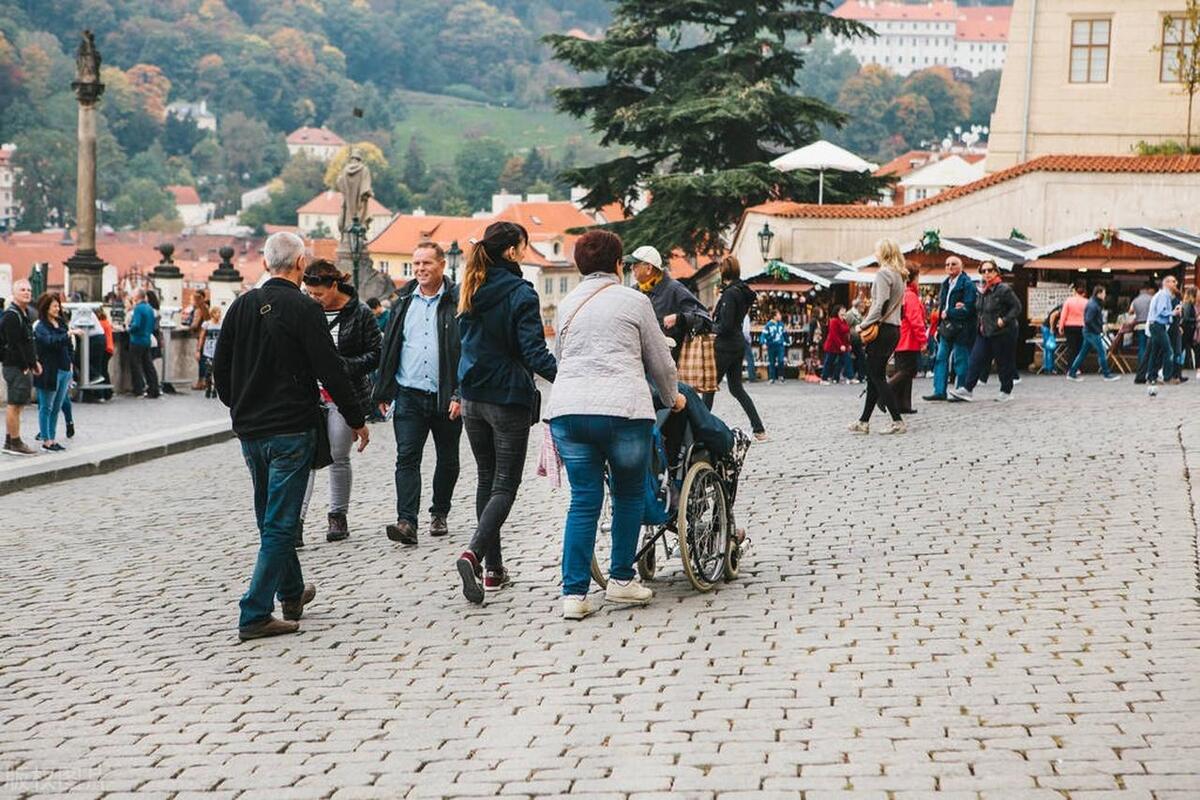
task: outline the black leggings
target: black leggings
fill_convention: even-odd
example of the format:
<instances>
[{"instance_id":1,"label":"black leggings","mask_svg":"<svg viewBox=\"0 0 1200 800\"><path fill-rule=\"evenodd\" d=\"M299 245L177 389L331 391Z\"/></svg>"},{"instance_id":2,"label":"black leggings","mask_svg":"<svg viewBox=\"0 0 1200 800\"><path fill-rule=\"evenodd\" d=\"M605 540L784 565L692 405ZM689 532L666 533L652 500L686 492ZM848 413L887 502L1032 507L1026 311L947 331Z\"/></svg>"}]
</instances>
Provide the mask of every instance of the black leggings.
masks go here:
<instances>
[{"instance_id":1,"label":"black leggings","mask_svg":"<svg viewBox=\"0 0 1200 800\"><path fill-rule=\"evenodd\" d=\"M503 564L501 548L501 529L511 510L521 481L526 455L530 426L530 408L473 401L463 401L462 412L464 426L478 469L476 496L477 528L469 546L470 551L483 558L488 569L499 570Z\"/></svg>"},{"instance_id":2,"label":"black leggings","mask_svg":"<svg viewBox=\"0 0 1200 800\"><path fill-rule=\"evenodd\" d=\"M754 433L760 433L765 430L764 426L753 402L744 389L742 375L742 365L744 358L744 353L725 352L717 350L716 355L717 381L718 387L723 380L727 380L730 393L737 400L748 417ZM704 393L703 399L706 406L711 411L716 393Z\"/></svg>"},{"instance_id":3,"label":"black leggings","mask_svg":"<svg viewBox=\"0 0 1200 800\"><path fill-rule=\"evenodd\" d=\"M896 422L902 421L894 391L886 379L886 366L899 340L900 330L898 325L880 323L878 337L866 346L866 371L868 383L864 407L860 420L865 423L869 421L877 403L882 403L885 409Z\"/></svg>"},{"instance_id":4,"label":"black leggings","mask_svg":"<svg viewBox=\"0 0 1200 800\"><path fill-rule=\"evenodd\" d=\"M895 353L895 371L888 382L895 395L901 411L908 412L912 411L912 391L913 381L916 376L920 352L911 350L909 351L899 351Z\"/></svg>"}]
</instances>

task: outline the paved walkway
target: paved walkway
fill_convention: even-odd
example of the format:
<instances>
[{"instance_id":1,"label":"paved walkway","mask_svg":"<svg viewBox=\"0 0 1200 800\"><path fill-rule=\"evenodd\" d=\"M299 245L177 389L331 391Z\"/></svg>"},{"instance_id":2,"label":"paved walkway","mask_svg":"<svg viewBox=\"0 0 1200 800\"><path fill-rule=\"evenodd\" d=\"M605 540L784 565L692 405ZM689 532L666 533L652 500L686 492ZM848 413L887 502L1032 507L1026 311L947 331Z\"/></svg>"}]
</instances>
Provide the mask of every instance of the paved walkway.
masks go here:
<instances>
[{"instance_id":1,"label":"paved walkway","mask_svg":"<svg viewBox=\"0 0 1200 800\"><path fill-rule=\"evenodd\" d=\"M178 394L165 394L157 400L138 399L125 394L106 404L74 402L72 406L76 427L76 436L68 440L63 419L59 418L58 439L68 449L63 453L43 453L34 438L38 432L37 403L27 406L22 418L22 439L39 453L33 457L0 456L0 496L29 486L112 469L231 435L228 411L217 399L205 399L202 391L194 392L178 383Z\"/></svg>"},{"instance_id":2,"label":"paved walkway","mask_svg":"<svg viewBox=\"0 0 1200 800\"><path fill-rule=\"evenodd\" d=\"M471 527L472 460L466 455L450 539L405 549L382 536L393 513L391 431L378 425L369 451L357 458L351 540L329 545L312 532L302 562L320 592L298 636L237 645L235 604L247 581L256 546L245 470L234 442L3 498L8 523L0 535L0 796L284 798L506 797L711 798L1151 798L1200 798L1200 627L1195 520L1182 441L1200 455L1200 428L1179 429L1200 407L1192 383L1148 400L1132 384L1026 379L1014 404L922 405L908 437L849 437L858 387L752 386L774 438L751 449L739 512L753 539L741 580L697 596L672 563L655 583L656 601L644 610L604 609L590 620L570 625L558 619L558 552L566 495L529 476L507 530L506 555L518 583L477 609L463 602L451 566ZM308 526L318 530L328 487L322 475ZM741 421L724 394L717 410Z\"/></svg>"}]
</instances>

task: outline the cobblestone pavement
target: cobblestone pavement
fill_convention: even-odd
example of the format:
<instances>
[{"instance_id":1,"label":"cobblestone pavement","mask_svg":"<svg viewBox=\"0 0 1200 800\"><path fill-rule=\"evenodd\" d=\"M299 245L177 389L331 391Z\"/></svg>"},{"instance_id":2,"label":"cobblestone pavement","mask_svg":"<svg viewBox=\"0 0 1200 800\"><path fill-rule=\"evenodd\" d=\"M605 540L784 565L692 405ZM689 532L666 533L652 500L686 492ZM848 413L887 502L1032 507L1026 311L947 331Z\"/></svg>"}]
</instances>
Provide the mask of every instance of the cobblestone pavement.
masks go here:
<instances>
[{"instance_id":1,"label":"cobblestone pavement","mask_svg":"<svg viewBox=\"0 0 1200 800\"><path fill-rule=\"evenodd\" d=\"M581 624L558 619L558 556L566 496L529 474L506 535L508 562L518 582L477 609L462 600L451 562L468 537L474 464L466 452L450 539L404 549L382 535L393 512L391 430L377 425L369 451L357 458L350 541L330 545L317 535L328 488L321 476L301 561L320 590L298 636L237 645L233 625L255 552L248 477L233 442L3 498L8 521L0 535L0 796L287 798L420 798L468 796L890 798L1200 798L1200 612L1197 608L1196 529L1178 424L1200 408L1192 383L1151 400L1131 385L1025 379L1014 404L922 405L907 437L851 437L843 430L857 410L857 387L753 386L774 438L751 449L738 507L753 540L741 578L707 595L694 594L674 563L659 576L653 605L636 611L607 608ZM724 394L717 407L730 421L744 418Z\"/></svg>"}]
</instances>

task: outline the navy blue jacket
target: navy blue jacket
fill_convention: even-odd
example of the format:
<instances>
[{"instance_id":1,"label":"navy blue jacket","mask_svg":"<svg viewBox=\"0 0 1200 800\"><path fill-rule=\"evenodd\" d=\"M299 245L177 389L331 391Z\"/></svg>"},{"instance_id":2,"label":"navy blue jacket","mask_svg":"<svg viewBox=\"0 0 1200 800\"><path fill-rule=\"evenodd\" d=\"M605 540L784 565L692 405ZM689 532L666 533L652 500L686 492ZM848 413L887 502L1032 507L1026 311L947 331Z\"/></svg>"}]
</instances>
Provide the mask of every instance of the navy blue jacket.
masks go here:
<instances>
[{"instance_id":1,"label":"navy blue jacket","mask_svg":"<svg viewBox=\"0 0 1200 800\"><path fill-rule=\"evenodd\" d=\"M1084 316L1084 328L1086 332L1097 334L1102 334L1104 331L1105 315L1101 303L1094 297L1089 300L1085 309Z\"/></svg>"},{"instance_id":2,"label":"navy blue jacket","mask_svg":"<svg viewBox=\"0 0 1200 800\"><path fill-rule=\"evenodd\" d=\"M42 373L34 377L34 384L39 388L50 390L56 389L58 371L70 371L73 365L71 343L68 327L64 324L52 325L46 320L41 320L33 328L38 359L42 366Z\"/></svg>"},{"instance_id":3,"label":"navy blue jacket","mask_svg":"<svg viewBox=\"0 0 1200 800\"><path fill-rule=\"evenodd\" d=\"M938 309L946 309L943 320L949 320L955 323L953 327L969 334L974 331L977 312L976 307L979 293L973 282L964 272L960 274L952 287L949 277L943 281L939 292ZM964 308L960 309L955 307L958 302L964 303Z\"/></svg>"},{"instance_id":4,"label":"navy blue jacket","mask_svg":"<svg viewBox=\"0 0 1200 800\"><path fill-rule=\"evenodd\" d=\"M557 364L546 344L538 296L533 286L521 277L519 266L510 262L501 262L488 268L486 278L472 298L472 311L459 316L461 351L458 369L460 393L464 400L532 408L535 387L531 371L552 382L556 378Z\"/></svg>"}]
</instances>

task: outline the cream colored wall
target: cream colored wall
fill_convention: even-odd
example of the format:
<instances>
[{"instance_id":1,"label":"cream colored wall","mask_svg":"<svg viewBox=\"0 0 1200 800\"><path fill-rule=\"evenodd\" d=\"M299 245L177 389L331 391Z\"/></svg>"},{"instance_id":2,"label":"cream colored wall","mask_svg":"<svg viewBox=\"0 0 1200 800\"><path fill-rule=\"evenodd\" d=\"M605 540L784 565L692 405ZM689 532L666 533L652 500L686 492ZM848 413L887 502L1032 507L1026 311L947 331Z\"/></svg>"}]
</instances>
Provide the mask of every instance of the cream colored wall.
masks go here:
<instances>
[{"instance_id":1,"label":"cream colored wall","mask_svg":"<svg viewBox=\"0 0 1200 800\"><path fill-rule=\"evenodd\" d=\"M1183 140L1186 130L1187 99L1179 94L1179 84L1159 82L1160 53L1152 49L1162 40L1162 19L1166 13L1182 11L1183 0L1037 0L1027 158L1050 154L1128 154L1139 141ZM1030 0L1014 0L1009 50L995 113L992 118L987 168L990 173L1019 163L1026 85ZM1071 20L1111 18L1109 81L1104 84L1073 84L1069 82Z\"/></svg>"},{"instance_id":2,"label":"cream colored wall","mask_svg":"<svg viewBox=\"0 0 1200 800\"><path fill-rule=\"evenodd\" d=\"M1200 228L1195 210L1200 207L1200 181L1195 174L1037 173L1030 174L896 219L791 219L748 214L732 247L747 274L754 274L764 266L755 235L767 221L776 235L774 242L778 259L794 263L840 260L848 263L870 255L876 242L885 236L903 243L919 240L926 230L938 229L943 237L973 237L1006 238L1014 227L1036 244L1047 244L1103 227L1175 227L1194 231Z\"/></svg>"}]
</instances>

